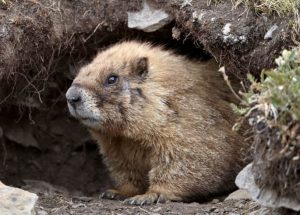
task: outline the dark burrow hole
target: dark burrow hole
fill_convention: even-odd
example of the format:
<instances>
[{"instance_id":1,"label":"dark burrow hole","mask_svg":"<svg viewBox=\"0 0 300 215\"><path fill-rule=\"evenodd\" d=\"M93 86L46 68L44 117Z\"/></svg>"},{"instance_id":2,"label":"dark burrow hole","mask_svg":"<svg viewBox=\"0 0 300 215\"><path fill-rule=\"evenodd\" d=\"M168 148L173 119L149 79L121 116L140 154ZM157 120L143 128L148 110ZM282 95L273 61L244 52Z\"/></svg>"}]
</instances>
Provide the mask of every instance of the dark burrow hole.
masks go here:
<instances>
[{"instance_id":1,"label":"dark burrow hole","mask_svg":"<svg viewBox=\"0 0 300 215\"><path fill-rule=\"evenodd\" d=\"M23 92L18 94L18 86L14 88L16 96L0 105L0 180L5 184L23 188L29 185L48 183L52 185L66 188L69 192L90 196L97 195L112 184L107 171L101 160L96 143L90 137L85 128L69 116L64 95L78 69L81 65L90 61L98 51L118 41L134 39L151 42L158 45L163 45L168 49L172 49L176 52L198 60L205 60L211 57L197 44L188 35L182 34L180 40L172 39L172 29L174 22L166 27L154 33L146 33L134 30L119 28L118 32L97 32L86 44L79 43L75 46L56 56L52 62L50 75L46 81L33 81L32 85L36 87L27 86L26 90L19 90ZM25 80L18 79L19 84Z\"/></svg>"}]
</instances>

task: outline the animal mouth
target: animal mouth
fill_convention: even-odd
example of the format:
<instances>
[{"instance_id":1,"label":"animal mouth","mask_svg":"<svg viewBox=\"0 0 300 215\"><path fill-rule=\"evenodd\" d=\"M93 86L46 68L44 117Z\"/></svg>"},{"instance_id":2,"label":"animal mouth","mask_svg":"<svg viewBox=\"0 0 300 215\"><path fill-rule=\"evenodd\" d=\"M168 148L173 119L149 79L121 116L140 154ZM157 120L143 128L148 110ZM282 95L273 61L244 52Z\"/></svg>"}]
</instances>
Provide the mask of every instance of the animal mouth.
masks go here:
<instances>
[{"instance_id":1,"label":"animal mouth","mask_svg":"<svg viewBox=\"0 0 300 215\"><path fill-rule=\"evenodd\" d=\"M89 113L88 113L79 108L75 108L70 105L68 105L70 114L75 118L83 123L87 125L97 125L102 122L101 121L100 117L94 116L93 115L95 114Z\"/></svg>"},{"instance_id":2,"label":"animal mouth","mask_svg":"<svg viewBox=\"0 0 300 215\"><path fill-rule=\"evenodd\" d=\"M87 117L77 116L76 118L82 123L87 126L91 128L99 127L102 124L101 121L95 118L91 117Z\"/></svg>"},{"instance_id":3,"label":"animal mouth","mask_svg":"<svg viewBox=\"0 0 300 215\"><path fill-rule=\"evenodd\" d=\"M97 122L98 120L94 118L90 117L81 117L81 116L77 118L83 121Z\"/></svg>"},{"instance_id":4,"label":"animal mouth","mask_svg":"<svg viewBox=\"0 0 300 215\"><path fill-rule=\"evenodd\" d=\"M96 122L100 121L95 118L90 116L82 116L82 114L78 113L79 112L75 110L75 112L74 117L83 122Z\"/></svg>"}]
</instances>

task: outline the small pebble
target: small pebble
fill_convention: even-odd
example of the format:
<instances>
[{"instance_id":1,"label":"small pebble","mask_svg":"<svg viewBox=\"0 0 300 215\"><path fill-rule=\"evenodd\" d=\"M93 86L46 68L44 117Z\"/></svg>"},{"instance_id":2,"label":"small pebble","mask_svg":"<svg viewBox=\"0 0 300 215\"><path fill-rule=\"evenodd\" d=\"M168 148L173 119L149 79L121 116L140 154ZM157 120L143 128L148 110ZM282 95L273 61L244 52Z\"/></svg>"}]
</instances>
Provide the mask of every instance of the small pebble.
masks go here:
<instances>
[{"instance_id":1,"label":"small pebble","mask_svg":"<svg viewBox=\"0 0 300 215\"><path fill-rule=\"evenodd\" d=\"M162 210L162 207L158 207L152 210L154 212L158 212Z\"/></svg>"},{"instance_id":2,"label":"small pebble","mask_svg":"<svg viewBox=\"0 0 300 215\"><path fill-rule=\"evenodd\" d=\"M214 212L217 208L213 206L212 206L209 211L212 212Z\"/></svg>"},{"instance_id":3,"label":"small pebble","mask_svg":"<svg viewBox=\"0 0 300 215\"><path fill-rule=\"evenodd\" d=\"M210 202L213 204L216 204L220 202L220 200L218 199L214 199Z\"/></svg>"}]
</instances>

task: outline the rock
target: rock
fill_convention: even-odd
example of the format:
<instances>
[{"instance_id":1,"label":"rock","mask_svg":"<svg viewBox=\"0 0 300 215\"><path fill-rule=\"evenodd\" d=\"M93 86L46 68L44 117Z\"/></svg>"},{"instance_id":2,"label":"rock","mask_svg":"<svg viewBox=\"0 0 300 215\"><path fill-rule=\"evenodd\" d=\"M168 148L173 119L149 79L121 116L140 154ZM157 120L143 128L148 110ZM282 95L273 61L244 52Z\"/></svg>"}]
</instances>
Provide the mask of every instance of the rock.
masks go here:
<instances>
[{"instance_id":1,"label":"rock","mask_svg":"<svg viewBox=\"0 0 300 215\"><path fill-rule=\"evenodd\" d=\"M172 38L178 40L180 40L181 32L178 28L174 27L172 29Z\"/></svg>"},{"instance_id":2,"label":"rock","mask_svg":"<svg viewBox=\"0 0 300 215\"><path fill-rule=\"evenodd\" d=\"M7 186L0 182L0 214L3 215L10 215L14 214L19 215L34 215L35 213L34 208L37 201L38 197L36 194L25 191L21 189L8 186Z\"/></svg>"},{"instance_id":3,"label":"rock","mask_svg":"<svg viewBox=\"0 0 300 215\"><path fill-rule=\"evenodd\" d=\"M144 0L143 3L143 8L141 11L135 12L128 12L128 27L130 28L134 28L142 30L146 32L152 32L157 30L161 28L172 21L173 17L162 10L160 9L156 9L152 7L148 4L146 0Z\"/></svg>"},{"instance_id":4,"label":"rock","mask_svg":"<svg viewBox=\"0 0 300 215\"><path fill-rule=\"evenodd\" d=\"M251 215L280 215L283 213L279 213L272 210L268 208L263 208L265 207L261 208L257 210L253 211L250 213L248 214Z\"/></svg>"},{"instance_id":5,"label":"rock","mask_svg":"<svg viewBox=\"0 0 300 215\"><path fill-rule=\"evenodd\" d=\"M45 211L41 210L42 211L38 211L38 215L47 215L49 214Z\"/></svg>"},{"instance_id":6,"label":"rock","mask_svg":"<svg viewBox=\"0 0 300 215\"><path fill-rule=\"evenodd\" d=\"M231 193L225 200L225 201L228 200L236 200L251 199L251 195L250 194L247 190L243 189L238 189L240 190L237 190Z\"/></svg>"},{"instance_id":7,"label":"rock","mask_svg":"<svg viewBox=\"0 0 300 215\"><path fill-rule=\"evenodd\" d=\"M210 202L213 204L216 204L220 202L220 200L218 199L214 199Z\"/></svg>"},{"instance_id":8,"label":"rock","mask_svg":"<svg viewBox=\"0 0 300 215\"><path fill-rule=\"evenodd\" d=\"M223 36L224 35L229 35L230 31L231 33L231 28L232 24L231 23L227 23L227 25L226 23L222 29Z\"/></svg>"},{"instance_id":9,"label":"rock","mask_svg":"<svg viewBox=\"0 0 300 215\"><path fill-rule=\"evenodd\" d=\"M224 25L222 29L223 38L223 42L227 43L234 44L239 42L242 43L246 42L246 37L243 35L235 35L232 31L232 24L230 23L228 23Z\"/></svg>"},{"instance_id":10,"label":"rock","mask_svg":"<svg viewBox=\"0 0 300 215\"><path fill-rule=\"evenodd\" d=\"M187 6L193 7L192 6L192 0L183 0L181 3L180 9L182 9Z\"/></svg>"},{"instance_id":11,"label":"rock","mask_svg":"<svg viewBox=\"0 0 300 215\"><path fill-rule=\"evenodd\" d=\"M264 36L264 38L265 40L272 39L274 31L276 31L278 27L275 23L267 32Z\"/></svg>"},{"instance_id":12,"label":"rock","mask_svg":"<svg viewBox=\"0 0 300 215\"><path fill-rule=\"evenodd\" d=\"M250 194L253 200L257 201L260 204L267 207L278 208L282 207L285 208L291 209L296 211L300 211L300 203L295 196L279 196L276 191L268 189L268 188L261 189L256 185L253 173L252 172L252 163L248 165L238 174L238 175L235 181L236 185L240 188L242 189L246 189Z\"/></svg>"}]
</instances>

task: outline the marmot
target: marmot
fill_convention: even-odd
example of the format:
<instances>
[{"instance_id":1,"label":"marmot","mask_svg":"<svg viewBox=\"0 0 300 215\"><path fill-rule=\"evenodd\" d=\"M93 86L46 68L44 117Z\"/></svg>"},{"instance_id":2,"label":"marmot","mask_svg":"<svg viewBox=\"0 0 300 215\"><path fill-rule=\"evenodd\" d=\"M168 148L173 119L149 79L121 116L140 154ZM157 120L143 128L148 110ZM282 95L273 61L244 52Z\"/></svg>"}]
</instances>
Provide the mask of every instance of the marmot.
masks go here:
<instances>
[{"instance_id":1,"label":"marmot","mask_svg":"<svg viewBox=\"0 0 300 215\"><path fill-rule=\"evenodd\" d=\"M234 179L243 164L243 156L241 150L243 143L243 138L232 130L235 119L229 103L232 99L231 93L228 89L220 73L217 72L218 67L215 62L198 62L192 61L171 51L145 43L130 41L117 44L98 54L92 62L81 69L66 94L70 113L88 127L91 134L98 141L103 158L115 183L115 188L108 190L102 194L102 198L117 199L125 199L124 203L139 205L168 201L189 201L198 198L205 198L234 189Z\"/></svg>"}]
</instances>

